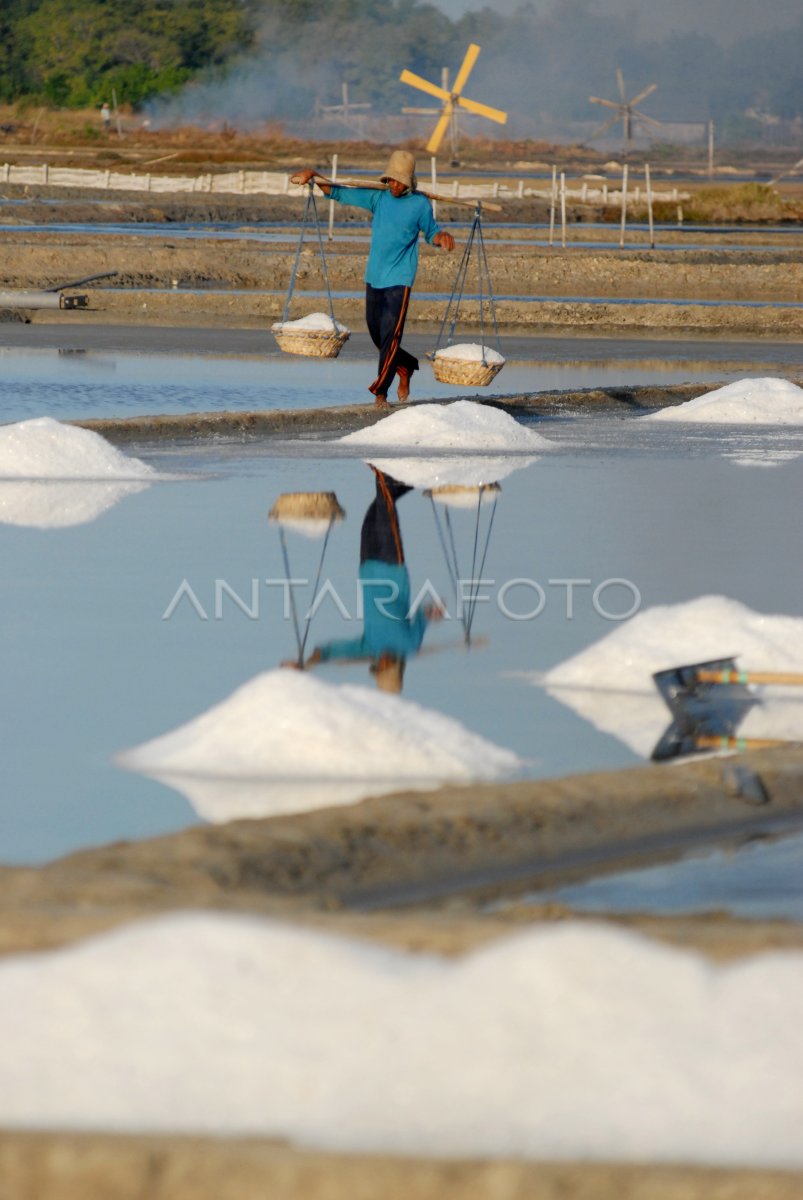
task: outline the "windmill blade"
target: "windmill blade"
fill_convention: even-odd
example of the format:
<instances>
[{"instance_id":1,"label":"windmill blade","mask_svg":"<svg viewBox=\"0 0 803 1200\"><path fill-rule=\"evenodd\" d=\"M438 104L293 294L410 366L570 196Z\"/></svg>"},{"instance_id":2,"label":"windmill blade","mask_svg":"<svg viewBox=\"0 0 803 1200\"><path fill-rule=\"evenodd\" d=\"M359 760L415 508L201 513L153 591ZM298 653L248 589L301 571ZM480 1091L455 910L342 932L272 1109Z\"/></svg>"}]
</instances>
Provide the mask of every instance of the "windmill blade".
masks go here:
<instances>
[{"instance_id":1,"label":"windmill blade","mask_svg":"<svg viewBox=\"0 0 803 1200\"><path fill-rule=\"evenodd\" d=\"M485 117L500 124L506 124L508 115L507 113L489 106L458 96L457 101L458 106L474 114Z\"/></svg>"},{"instance_id":2,"label":"windmill blade","mask_svg":"<svg viewBox=\"0 0 803 1200\"><path fill-rule=\"evenodd\" d=\"M405 115L439 115L442 113L442 109L430 108L403 107L400 112Z\"/></svg>"},{"instance_id":3,"label":"windmill blade","mask_svg":"<svg viewBox=\"0 0 803 1200\"><path fill-rule=\"evenodd\" d=\"M652 125L658 127L662 126L662 122L653 118L647 116L639 112L634 111L632 114L633 119L643 123Z\"/></svg>"},{"instance_id":4,"label":"windmill blade","mask_svg":"<svg viewBox=\"0 0 803 1200\"><path fill-rule=\"evenodd\" d=\"M617 115L604 122L592 131L592 133L588 135L587 141L591 141L599 135L615 125L621 119L619 115Z\"/></svg>"},{"instance_id":5,"label":"windmill blade","mask_svg":"<svg viewBox=\"0 0 803 1200\"><path fill-rule=\"evenodd\" d=\"M445 133L449 126L453 109L451 101L447 106L439 120L425 148L429 154L436 154Z\"/></svg>"},{"instance_id":6,"label":"windmill blade","mask_svg":"<svg viewBox=\"0 0 803 1200\"><path fill-rule=\"evenodd\" d=\"M446 101L450 100L450 93L412 72L404 68L400 75L400 81L406 83L423 91L441 100Z\"/></svg>"},{"instance_id":7,"label":"windmill blade","mask_svg":"<svg viewBox=\"0 0 803 1200\"><path fill-rule=\"evenodd\" d=\"M471 42L469 46L463 61L454 82L452 90L452 95L459 95L467 80L480 52L480 46Z\"/></svg>"},{"instance_id":8,"label":"windmill blade","mask_svg":"<svg viewBox=\"0 0 803 1200\"><path fill-rule=\"evenodd\" d=\"M616 75L619 92L622 104L626 103L626 92L624 78L621 68L616 67Z\"/></svg>"},{"instance_id":9,"label":"windmill blade","mask_svg":"<svg viewBox=\"0 0 803 1200\"><path fill-rule=\"evenodd\" d=\"M647 97L657 90L658 85L654 83L649 85L630 101L630 107L633 108Z\"/></svg>"},{"instance_id":10,"label":"windmill blade","mask_svg":"<svg viewBox=\"0 0 803 1200\"><path fill-rule=\"evenodd\" d=\"M615 102L593 96L589 96L589 101L617 110L617 112L620 112L627 107Z\"/></svg>"}]
</instances>

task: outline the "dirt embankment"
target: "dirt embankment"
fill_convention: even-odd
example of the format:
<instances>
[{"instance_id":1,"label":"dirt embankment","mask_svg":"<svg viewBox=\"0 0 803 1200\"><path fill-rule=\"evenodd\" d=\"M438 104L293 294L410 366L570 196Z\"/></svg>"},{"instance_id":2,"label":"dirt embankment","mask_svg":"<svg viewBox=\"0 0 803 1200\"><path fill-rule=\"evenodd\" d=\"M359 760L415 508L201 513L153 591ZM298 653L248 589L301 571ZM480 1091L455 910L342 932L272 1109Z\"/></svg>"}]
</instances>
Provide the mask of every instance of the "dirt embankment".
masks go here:
<instances>
[{"instance_id":1,"label":"dirt embankment","mask_svg":"<svg viewBox=\"0 0 803 1200\"><path fill-rule=\"evenodd\" d=\"M24 312L25 319L175 324L263 324L281 317L295 250L295 229L275 230L276 240L260 240L248 226L264 220L299 221L299 199L292 197L162 199L145 204L141 197L91 204L76 198L65 203L10 206L4 220L20 224L1 233L0 289L48 288L106 271L116 271L114 280L78 288L88 297L91 313ZM649 250L639 244L603 251L578 239L567 247L504 243L504 222L544 221L544 204L508 201L508 209L490 219L489 253L492 285L498 298L497 316L503 328L704 331L796 337L803 332L803 307L754 308L755 301L796 305L803 294L803 248L775 247L705 250ZM329 280L335 292L356 292L358 299L337 299L338 317L360 329L367 238L328 243ZM429 291L448 295L454 285L457 257L423 246L410 323L440 322L444 302L418 299ZM322 291L325 285L316 250L309 241L302 252L292 318L322 309ZM24 222L54 222L95 222L98 233L25 232ZM218 220L240 223L241 237L231 241L202 236L205 223ZM443 205L438 218L462 222L456 236L464 236L469 211ZM197 239L169 233L173 221L198 223ZM469 300L460 313L467 326L478 322L478 307ZM162 223L163 234L136 234L139 221ZM132 233L101 232L109 223L124 224ZM342 208L337 220L357 220Z\"/></svg>"}]
</instances>

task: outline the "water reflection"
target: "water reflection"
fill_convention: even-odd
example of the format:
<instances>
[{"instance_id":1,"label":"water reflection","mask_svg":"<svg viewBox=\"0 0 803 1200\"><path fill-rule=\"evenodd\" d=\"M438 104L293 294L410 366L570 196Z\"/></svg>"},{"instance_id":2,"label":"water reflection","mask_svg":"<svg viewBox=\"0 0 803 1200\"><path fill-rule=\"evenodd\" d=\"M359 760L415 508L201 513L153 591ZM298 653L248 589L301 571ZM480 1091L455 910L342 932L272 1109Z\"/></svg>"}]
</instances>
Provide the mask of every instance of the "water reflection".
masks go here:
<instances>
[{"instance_id":1,"label":"water reflection","mask_svg":"<svg viewBox=\"0 0 803 1200\"><path fill-rule=\"evenodd\" d=\"M356 636L325 640L305 654L317 598L329 581L324 578L324 563L333 527L346 518L334 492L284 493L271 508L270 520L278 529L296 652L273 669L255 676L218 704L182 726L118 756L118 764L146 774L183 793L200 817L213 822L290 813L350 803L400 790L425 790L444 782L466 782L511 777L525 766L516 754L467 729L460 721L401 698L407 660L422 653L428 626L444 617L444 608L429 584L414 597L405 554L398 506L414 487L371 464L373 492L362 522L357 570L360 630ZM288 534L323 539L314 568L313 600L302 619L297 604ZM377 689L325 679L325 666L364 663ZM466 487L478 509L487 493L495 505L500 486ZM464 499L467 490L451 484L447 496ZM453 644L426 648L430 653L455 648Z\"/></svg>"},{"instance_id":2,"label":"water reflection","mask_svg":"<svg viewBox=\"0 0 803 1200\"><path fill-rule=\"evenodd\" d=\"M358 580L363 627L359 637L328 641L318 646L302 666L308 668L331 662L366 662L378 688L384 692L398 693L402 691L407 658L420 652L428 625L442 618L445 609L436 601L413 606L409 571L406 563L397 504L413 488L372 466L375 479L375 494L366 512L361 528Z\"/></svg>"},{"instance_id":3,"label":"water reflection","mask_svg":"<svg viewBox=\"0 0 803 1200\"><path fill-rule=\"evenodd\" d=\"M61 528L89 523L120 502L124 498L138 493L150 487L149 483L136 481L102 482L83 481L79 482L63 481L52 482L35 480L15 482L0 479L0 522L9 525L42 529Z\"/></svg>"}]
</instances>

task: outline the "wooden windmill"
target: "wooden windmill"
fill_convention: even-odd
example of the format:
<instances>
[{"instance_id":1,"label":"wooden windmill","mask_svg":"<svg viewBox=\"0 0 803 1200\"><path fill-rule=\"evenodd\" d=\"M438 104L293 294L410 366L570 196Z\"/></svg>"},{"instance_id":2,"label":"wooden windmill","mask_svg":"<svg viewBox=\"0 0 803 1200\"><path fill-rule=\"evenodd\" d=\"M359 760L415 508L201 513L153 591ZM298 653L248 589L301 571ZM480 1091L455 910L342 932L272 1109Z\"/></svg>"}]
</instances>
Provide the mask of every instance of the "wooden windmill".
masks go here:
<instances>
[{"instance_id":1,"label":"wooden windmill","mask_svg":"<svg viewBox=\"0 0 803 1200\"><path fill-rule=\"evenodd\" d=\"M400 81L418 89L442 101L440 109L406 110L411 112L440 113L439 119L425 149L431 154L436 154L446 131L450 131L452 158L456 157L458 132L457 117L460 109L486 118L503 125L507 122L507 113L464 97L462 91L480 52L480 46L472 43L469 47L451 89L448 83L448 70L444 68L441 87L406 69L401 72Z\"/></svg>"},{"instance_id":2,"label":"wooden windmill","mask_svg":"<svg viewBox=\"0 0 803 1200\"><path fill-rule=\"evenodd\" d=\"M595 129L588 139L590 141L621 121L623 126L624 147L627 152L632 146L634 123L639 122L647 125L660 126L661 122L638 111L636 106L654 92L658 85L653 82L630 100L627 99L624 77L621 68L616 68L616 75L620 101L612 101L593 96L589 96L589 101L613 109L615 114Z\"/></svg>"},{"instance_id":3,"label":"wooden windmill","mask_svg":"<svg viewBox=\"0 0 803 1200\"><path fill-rule=\"evenodd\" d=\"M323 116L339 118L346 127L354 129L358 132L362 132L362 125L364 118L361 112L355 110L368 110L372 107L370 103L355 103L349 101L349 85L345 80L342 84L342 103L338 105L323 105L316 99L316 116Z\"/></svg>"}]
</instances>

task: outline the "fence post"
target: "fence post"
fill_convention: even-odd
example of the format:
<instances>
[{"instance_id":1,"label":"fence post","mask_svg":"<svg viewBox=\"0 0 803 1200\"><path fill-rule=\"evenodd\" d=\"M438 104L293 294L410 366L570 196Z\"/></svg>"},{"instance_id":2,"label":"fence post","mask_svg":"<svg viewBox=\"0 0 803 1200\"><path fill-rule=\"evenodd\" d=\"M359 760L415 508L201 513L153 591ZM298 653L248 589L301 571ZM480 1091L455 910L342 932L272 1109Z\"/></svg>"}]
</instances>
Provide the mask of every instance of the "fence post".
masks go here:
<instances>
[{"instance_id":1,"label":"fence post","mask_svg":"<svg viewBox=\"0 0 803 1200\"><path fill-rule=\"evenodd\" d=\"M562 248L566 248L566 191L565 172L560 172L560 194L561 216L561 236Z\"/></svg>"},{"instance_id":2,"label":"fence post","mask_svg":"<svg viewBox=\"0 0 803 1200\"><path fill-rule=\"evenodd\" d=\"M621 198L621 211L620 248L624 248L626 223L627 201L628 165L626 162L623 167L622 187Z\"/></svg>"},{"instance_id":3,"label":"fence post","mask_svg":"<svg viewBox=\"0 0 803 1200\"><path fill-rule=\"evenodd\" d=\"M431 188L434 193L437 187L437 160L435 155L432 155L430 159L431 173ZM433 216L437 219L437 202L433 199L432 204Z\"/></svg>"},{"instance_id":4,"label":"fence post","mask_svg":"<svg viewBox=\"0 0 803 1200\"><path fill-rule=\"evenodd\" d=\"M517 197L520 199L524 197L524 180L523 178L518 181Z\"/></svg>"},{"instance_id":5,"label":"fence post","mask_svg":"<svg viewBox=\"0 0 803 1200\"><path fill-rule=\"evenodd\" d=\"M655 249L654 227L653 218L653 198L652 194L650 168L649 163L645 163L645 182L650 248Z\"/></svg>"},{"instance_id":6,"label":"fence post","mask_svg":"<svg viewBox=\"0 0 803 1200\"><path fill-rule=\"evenodd\" d=\"M332 241L334 237L333 229L334 225L334 214L335 202L331 198L329 201L328 226L328 240ZM333 181L337 179L338 160L338 156L335 152L332 156L332 162L331 177Z\"/></svg>"},{"instance_id":7,"label":"fence post","mask_svg":"<svg viewBox=\"0 0 803 1200\"><path fill-rule=\"evenodd\" d=\"M555 214L557 198L557 168L553 164L552 171L552 181L550 197L550 213L549 236L549 246L553 246L555 223Z\"/></svg>"}]
</instances>

